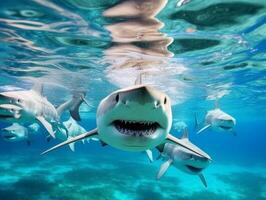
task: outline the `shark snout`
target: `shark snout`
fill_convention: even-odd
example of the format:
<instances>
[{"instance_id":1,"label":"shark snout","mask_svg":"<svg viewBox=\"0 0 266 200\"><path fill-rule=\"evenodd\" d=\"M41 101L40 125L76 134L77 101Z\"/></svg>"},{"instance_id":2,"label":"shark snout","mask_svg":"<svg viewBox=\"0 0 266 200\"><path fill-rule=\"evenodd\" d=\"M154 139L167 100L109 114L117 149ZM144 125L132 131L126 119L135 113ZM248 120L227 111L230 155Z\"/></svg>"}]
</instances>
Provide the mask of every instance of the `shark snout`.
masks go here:
<instances>
[{"instance_id":1,"label":"shark snout","mask_svg":"<svg viewBox=\"0 0 266 200\"><path fill-rule=\"evenodd\" d=\"M1 134L4 139L12 139L16 137L17 136L13 133L11 132L14 132L7 129L8 128L5 128L1 129Z\"/></svg>"},{"instance_id":2,"label":"shark snout","mask_svg":"<svg viewBox=\"0 0 266 200\"><path fill-rule=\"evenodd\" d=\"M237 122L233 119L219 119L219 127L223 128L224 129L230 129L234 127L236 123Z\"/></svg>"},{"instance_id":3,"label":"shark snout","mask_svg":"<svg viewBox=\"0 0 266 200\"><path fill-rule=\"evenodd\" d=\"M146 86L142 86L128 91L124 91L119 93L118 92L115 98L117 102L120 102L128 106L130 106L133 104L138 104L147 106L148 105L152 108L154 109L159 108L164 105L168 103L167 100L168 100L167 96L160 92L156 90L151 87Z\"/></svg>"},{"instance_id":4,"label":"shark snout","mask_svg":"<svg viewBox=\"0 0 266 200\"><path fill-rule=\"evenodd\" d=\"M20 112L22 109L21 107L11 104L0 104L0 118L12 118L10 117L19 118L20 116Z\"/></svg>"}]
</instances>

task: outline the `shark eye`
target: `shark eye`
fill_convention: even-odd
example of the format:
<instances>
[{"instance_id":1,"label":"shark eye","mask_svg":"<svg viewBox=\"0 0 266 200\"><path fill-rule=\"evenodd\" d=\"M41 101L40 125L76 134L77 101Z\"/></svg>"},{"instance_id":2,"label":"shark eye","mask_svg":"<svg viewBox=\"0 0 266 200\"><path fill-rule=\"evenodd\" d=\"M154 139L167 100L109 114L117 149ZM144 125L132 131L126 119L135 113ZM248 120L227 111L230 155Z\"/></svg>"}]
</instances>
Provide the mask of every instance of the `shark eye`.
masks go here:
<instances>
[{"instance_id":1,"label":"shark eye","mask_svg":"<svg viewBox=\"0 0 266 200\"><path fill-rule=\"evenodd\" d=\"M167 102L167 98L165 96L164 100L164 104L168 103Z\"/></svg>"},{"instance_id":2,"label":"shark eye","mask_svg":"<svg viewBox=\"0 0 266 200\"><path fill-rule=\"evenodd\" d=\"M17 103L20 103L22 101L19 99L17 99Z\"/></svg>"},{"instance_id":3,"label":"shark eye","mask_svg":"<svg viewBox=\"0 0 266 200\"><path fill-rule=\"evenodd\" d=\"M119 102L119 94L117 94L115 98L116 102Z\"/></svg>"}]
</instances>

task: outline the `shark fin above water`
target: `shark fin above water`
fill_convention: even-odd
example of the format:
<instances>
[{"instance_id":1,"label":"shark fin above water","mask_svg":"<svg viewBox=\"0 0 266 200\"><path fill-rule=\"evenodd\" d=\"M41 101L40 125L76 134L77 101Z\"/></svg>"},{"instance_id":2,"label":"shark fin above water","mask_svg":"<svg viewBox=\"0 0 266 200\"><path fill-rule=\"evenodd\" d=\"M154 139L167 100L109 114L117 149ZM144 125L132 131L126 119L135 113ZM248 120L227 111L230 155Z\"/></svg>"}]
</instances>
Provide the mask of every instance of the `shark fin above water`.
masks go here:
<instances>
[{"instance_id":1,"label":"shark fin above water","mask_svg":"<svg viewBox=\"0 0 266 200\"><path fill-rule=\"evenodd\" d=\"M90 131L77 136L67 140L47 150L40 154L43 155L54 150L66 145L70 144L83 139L93 137L97 137L98 134L97 129L97 128L94 129Z\"/></svg>"},{"instance_id":2,"label":"shark fin above water","mask_svg":"<svg viewBox=\"0 0 266 200\"><path fill-rule=\"evenodd\" d=\"M211 126L211 124L209 124L200 129L197 133L198 134L210 128Z\"/></svg>"},{"instance_id":3,"label":"shark fin above water","mask_svg":"<svg viewBox=\"0 0 266 200\"><path fill-rule=\"evenodd\" d=\"M155 161L153 159L153 154L151 150L149 148L148 150L147 148L146 153L148 157L150 162L151 162Z\"/></svg>"},{"instance_id":4,"label":"shark fin above water","mask_svg":"<svg viewBox=\"0 0 266 200\"><path fill-rule=\"evenodd\" d=\"M42 116L37 116L36 118L44 127L53 138L55 138L55 134L53 130L52 125Z\"/></svg>"},{"instance_id":5,"label":"shark fin above water","mask_svg":"<svg viewBox=\"0 0 266 200\"><path fill-rule=\"evenodd\" d=\"M171 164L172 164L173 160L171 159L168 160L162 164L159 171L157 175L157 179L160 179L165 173Z\"/></svg>"},{"instance_id":6,"label":"shark fin above water","mask_svg":"<svg viewBox=\"0 0 266 200\"><path fill-rule=\"evenodd\" d=\"M203 174L201 173L198 175L201 181L205 187L207 187L207 183L205 178Z\"/></svg>"}]
</instances>

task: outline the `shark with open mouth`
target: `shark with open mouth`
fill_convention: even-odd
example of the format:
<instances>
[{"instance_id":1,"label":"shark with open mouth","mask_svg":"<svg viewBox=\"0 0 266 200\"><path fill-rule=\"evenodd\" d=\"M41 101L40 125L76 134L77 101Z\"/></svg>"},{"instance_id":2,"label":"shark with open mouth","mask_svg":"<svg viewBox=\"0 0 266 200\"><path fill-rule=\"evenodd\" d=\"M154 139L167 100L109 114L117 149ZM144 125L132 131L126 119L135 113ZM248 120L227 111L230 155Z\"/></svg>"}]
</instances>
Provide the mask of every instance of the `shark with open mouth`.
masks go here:
<instances>
[{"instance_id":1,"label":"shark with open mouth","mask_svg":"<svg viewBox=\"0 0 266 200\"><path fill-rule=\"evenodd\" d=\"M97 128L85 133L72 138L53 147L41 153L45 154L58 148L85 138L98 138L103 143L124 151L133 151L137 152L152 149L161 144L167 142L177 144L191 151L200 156L204 156L203 152L194 146L175 137L169 133L172 123L172 115L170 99L167 95L151 86L145 85L136 85L134 86L118 90L105 97L99 104L96 115L96 120Z\"/></svg>"},{"instance_id":2,"label":"shark with open mouth","mask_svg":"<svg viewBox=\"0 0 266 200\"><path fill-rule=\"evenodd\" d=\"M194 146L194 149L197 149L202 155L200 156L194 152L191 151L179 145L169 143L165 143L165 144L158 147L157 148L161 153L162 156L164 160L166 160L161 166L157 176L157 179L159 179L165 174L167 170L171 165L184 172L190 174L194 175L198 175L205 187L207 187L207 183L203 174L202 171L207 168L210 163L211 163L211 159L209 155L190 142L188 138L188 131L186 127L182 136L181 139L184 143L191 144L188 146Z\"/></svg>"}]
</instances>

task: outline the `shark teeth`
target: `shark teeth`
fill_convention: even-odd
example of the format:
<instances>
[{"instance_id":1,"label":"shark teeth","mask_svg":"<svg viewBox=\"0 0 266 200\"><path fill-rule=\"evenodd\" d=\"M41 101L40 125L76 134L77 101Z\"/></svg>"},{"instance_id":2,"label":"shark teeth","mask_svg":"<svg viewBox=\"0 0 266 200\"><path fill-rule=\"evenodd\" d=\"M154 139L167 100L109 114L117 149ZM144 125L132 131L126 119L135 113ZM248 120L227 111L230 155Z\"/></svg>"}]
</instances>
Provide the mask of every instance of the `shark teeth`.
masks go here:
<instances>
[{"instance_id":1,"label":"shark teeth","mask_svg":"<svg viewBox=\"0 0 266 200\"><path fill-rule=\"evenodd\" d=\"M122 134L133 136L148 136L154 134L157 129L159 126L160 125L156 122L148 121L144 121L126 120L115 120L113 123L116 129Z\"/></svg>"}]
</instances>

